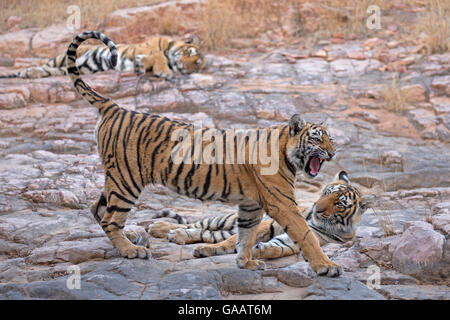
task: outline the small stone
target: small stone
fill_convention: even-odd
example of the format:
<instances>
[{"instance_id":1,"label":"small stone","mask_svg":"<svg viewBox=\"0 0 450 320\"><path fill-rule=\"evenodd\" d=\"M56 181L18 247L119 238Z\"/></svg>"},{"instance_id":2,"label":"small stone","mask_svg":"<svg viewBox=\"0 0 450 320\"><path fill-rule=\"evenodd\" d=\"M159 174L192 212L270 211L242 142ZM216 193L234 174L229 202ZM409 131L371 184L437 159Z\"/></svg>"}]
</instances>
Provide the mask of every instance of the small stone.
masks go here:
<instances>
[{"instance_id":1,"label":"small stone","mask_svg":"<svg viewBox=\"0 0 450 320\"><path fill-rule=\"evenodd\" d=\"M348 58L358 60L365 60L367 58L363 53L359 51L354 51L356 52L352 52L348 54Z\"/></svg>"},{"instance_id":2,"label":"small stone","mask_svg":"<svg viewBox=\"0 0 450 320\"><path fill-rule=\"evenodd\" d=\"M350 113L349 116L358 118L362 120L366 121L370 123L379 123L380 121L378 116L370 112L366 111L361 111L357 112Z\"/></svg>"},{"instance_id":3,"label":"small stone","mask_svg":"<svg viewBox=\"0 0 450 320\"><path fill-rule=\"evenodd\" d=\"M412 103L415 102L422 102L426 100L425 95L426 90L425 89L422 85L418 84L413 84L415 85L410 85L404 86L400 88L401 93L406 97L407 97L408 101Z\"/></svg>"},{"instance_id":4,"label":"small stone","mask_svg":"<svg viewBox=\"0 0 450 320\"><path fill-rule=\"evenodd\" d=\"M421 109L417 109L413 110L407 111L406 115L411 123L414 125L417 130L422 131L427 128L433 127L436 124L437 120L436 116L432 113L428 111Z\"/></svg>"},{"instance_id":5,"label":"small stone","mask_svg":"<svg viewBox=\"0 0 450 320\"><path fill-rule=\"evenodd\" d=\"M382 154L381 158L383 163L386 164L400 164L403 162L403 158L399 151L394 150L390 150L392 151L387 151Z\"/></svg>"},{"instance_id":6,"label":"small stone","mask_svg":"<svg viewBox=\"0 0 450 320\"><path fill-rule=\"evenodd\" d=\"M23 19L19 16L11 16L7 19L7 23L8 29L12 29L18 25L22 20Z\"/></svg>"},{"instance_id":7,"label":"small stone","mask_svg":"<svg viewBox=\"0 0 450 320\"><path fill-rule=\"evenodd\" d=\"M340 38L331 38L330 41L330 43L335 44L340 44L344 43L344 40Z\"/></svg>"},{"instance_id":8,"label":"small stone","mask_svg":"<svg viewBox=\"0 0 450 320\"><path fill-rule=\"evenodd\" d=\"M327 52L325 50L321 49L312 54L313 57L326 58L327 56Z\"/></svg>"},{"instance_id":9,"label":"small stone","mask_svg":"<svg viewBox=\"0 0 450 320\"><path fill-rule=\"evenodd\" d=\"M447 76L438 76L433 78L431 85L431 87L440 93L446 94L450 95L450 75L445 75Z\"/></svg>"},{"instance_id":10,"label":"small stone","mask_svg":"<svg viewBox=\"0 0 450 320\"><path fill-rule=\"evenodd\" d=\"M387 47L391 49L396 48L399 44L399 42L397 41L390 41L386 44L387 46Z\"/></svg>"},{"instance_id":11,"label":"small stone","mask_svg":"<svg viewBox=\"0 0 450 320\"><path fill-rule=\"evenodd\" d=\"M376 38L371 38L365 41L362 45L362 46L365 51L370 50L377 46L378 45L382 42L380 39L375 37Z\"/></svg>"},{"instance_id":12,"label":"small stone","mask_svg":"<svg viewBox=\"0 0 450 320\"><path fill-rule=\"evenodd\" d=\"M445 126L441 125L438 125L436 128L436 133L440 141L446 142L450 142L450 130L448 130Z\"/></svg>"},{"instance_id":13,"label":"small stone","mask_svg":"<svg viewBox=\"0 0 450 320\"><path fill-rule=\"evenodd\" d=\"M438 114L446 114L450 113L450 98L448 97L434 97L430 99L430 101L432 104L433 108L437 115Z\"/></svg>"},{"instance_id":14,"label":"small stone","mask_svg":"<svg viewBox=\"0 0 450 320\"><path fill-rule=\"evenodd\" d=\"M294 264L287 267L281 269L277 271L276 275L278 280L290 286L295 287L306 287L312 284L313 280L312 280L315 275L307 262L299 262Z\"/></svg>"},{"instance_id":15,"label":"small stone","mask_svg":"<svg viewBox=\"0 0 450 320\"><path fill-rule=\"evenodd\" d=\"M344 33L342 32L336 32L332 34L332 37L335 38L344 39Z\"/></svg>"}]
</instances>

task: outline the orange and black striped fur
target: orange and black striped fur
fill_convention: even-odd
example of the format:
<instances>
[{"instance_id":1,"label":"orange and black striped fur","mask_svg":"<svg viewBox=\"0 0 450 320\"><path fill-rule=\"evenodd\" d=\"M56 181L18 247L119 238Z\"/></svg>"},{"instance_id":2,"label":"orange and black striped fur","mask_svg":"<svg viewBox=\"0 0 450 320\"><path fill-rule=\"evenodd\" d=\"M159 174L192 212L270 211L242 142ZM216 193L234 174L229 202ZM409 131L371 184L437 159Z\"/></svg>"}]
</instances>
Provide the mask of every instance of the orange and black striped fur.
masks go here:
<instances>
[{"instance_id":1,"label":"orange and black striped fur","mask_svg":"<svg viewBox=\"0 0 450 320\"><path fill-rule=\"evenodd\" d=\"M300 213L294 196L294 182L296 171L301 170L313 177L317 175L324 161L331 160L336 152L325 126L305 122L298 114L293 116L288 124L264 129L269 134L257 134L260 141L266 140L268 150L275 146L274 159L279 169L273 174L262 174L267 164L259 160L253 164L246 155L244 163L218 163L199 161L195 149L197 145L205 150L210 147L212 140L207 141L195 134L194 125L171 120L157 115L127 111L89 87L81 78L76 63L76 50L81 43L90 38L101 39L111 50L111 65L116 65L118 52L113 42L104 35L97 32L85 32L76 37L67 50L67 68L77 92L98 109L100 116L96 130L99 154L102 161L105 175L105 189L91 210L105 232L122 256L130 258L149 258L148 248L135 245L129 241L123 232L128 213L147 184L161 184L183 195L202 200L216 200L239 205L238 221L237 266L248 269L262 269L266 264L253 258L251 253L256 237L257 227L265 212L279 224L299 246L315 272L333 277L343 272L340 266L332 262L323 252L316 237ZM187 140L194 148L194 161L183 161L177 165L172 158L172 153L182 142L171 137L179 130L188 132ZM204 128L199 132L204 135L225 133L220 129ZM224 145L223 153L216 153L215 156L234 154L235 149ZM245 139L244 150L247 156L254 146ZM272 143L272 137L279 133L278 143Z\"/></svg>"},{"instance_id":2,"label":"orange and black striped fur","mask_svg":"<svg viewBox=\"0 0 450 320\"><path fill-rule=\"evenodd\" d=\"M309 226L319 240L321 245L328 243L334 243L343 244L354 240L356 229L362 215L372 201L372 196L362 196L356 187L352 185L345 171L341 171L337 176L334 182L324 187L320 197L312 207L302 211L302 215L306 220ZM237 214L229 214L225 216L204 219L194 223L188 224L184 218L172 211L165 209L154 217L169 217L177 220L178 224L162 221L158 221L149 226L149 233L153 236L167 239L172 242L183 244L202 242L211 244L201 244L194 249L194 256L199 257L236 253ZM256 244L252 247L252 257L263 259L272 259L299 253L299 249L277 222L266 216L257 228Z\"/></svg>"},{"instance_id":3,"label":"orange and black striped fur","mask_svg":"<svg viewBox=\"0 0 450 320\"><path fill-rule=\"evenodd\" d=\"M125 72L134 72L138 75L142 75L147 72L151 72L155 76L169 79L173 78L174 72L178 71L183 74L187 74L200 71L205 66L205 60L200 51L197 38L193 36L183 41L176 40L165 37L158 37L152 38L145 42L140 44L121 44L117 46L118 54L118 61L114 67L110 62L110 51L105 45L83 45L77 51L77 59L76 63L81 73L94 73L113 69ZM51 59L43 66L27 68L16 73L7 75L0 75L0 78L21 78L28 79L67 75L66 63L67 55L63 54Z\"/></svg>"}]
</instances>

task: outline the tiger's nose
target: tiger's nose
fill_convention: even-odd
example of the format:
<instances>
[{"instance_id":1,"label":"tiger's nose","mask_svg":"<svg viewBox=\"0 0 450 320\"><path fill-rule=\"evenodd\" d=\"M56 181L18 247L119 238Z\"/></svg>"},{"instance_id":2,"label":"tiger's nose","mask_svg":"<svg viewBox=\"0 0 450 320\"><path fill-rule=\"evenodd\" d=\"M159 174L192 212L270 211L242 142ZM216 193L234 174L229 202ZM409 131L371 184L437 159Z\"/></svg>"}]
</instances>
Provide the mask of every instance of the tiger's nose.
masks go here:
<instances>
[{"instance_id":1,"label":"tiger's nose","mask_svg":"<svg viewBox=\"0 0 450 320\"><path fill-rule=\"evenodd\" d=\"M328 157L330 157L326 160L328 161L333 160L331 159L335 156L335 152L327 151Z\"/></svg>"}]
</instances>

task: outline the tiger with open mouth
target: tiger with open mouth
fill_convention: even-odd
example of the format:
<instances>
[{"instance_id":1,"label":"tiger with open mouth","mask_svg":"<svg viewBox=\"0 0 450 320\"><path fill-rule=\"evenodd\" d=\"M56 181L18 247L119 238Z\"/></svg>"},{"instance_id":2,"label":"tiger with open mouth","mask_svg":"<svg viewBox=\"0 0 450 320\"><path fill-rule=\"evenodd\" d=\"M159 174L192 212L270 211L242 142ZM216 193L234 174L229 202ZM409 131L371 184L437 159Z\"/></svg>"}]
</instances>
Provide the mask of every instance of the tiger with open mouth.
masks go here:
<instances>
[{"instance_id":1,"label":"tiger with open mouth","mask_svg":"<svg viewBox=\"0 0 450 320\"><path fill-rule=\"evenodd\" d=\"M292 116L288 123L253 131L256 141L266 145L278 169L264 174L267 164L258 157L255 163L246 156L241 163L232 161L224 163L200 161L188 157L190 148L186 149L186 161L174 162L173 151L188 141L195 151L197 145L201 150L208 150L213 140L197 139L195 125L173 120L157 115L126 110L94 90L83 81L76 63L77 49L83 41L93 38L101 40L110 50L111 64L116 66L119 54L115 44L103 34L96 32L84 32L74 38L67 51L67 69L76 91L99 111L99 119L95 132L100 157L105 175L105 189L91 208L91 212L108 237L123 257L132 258L149 258L150 252L145 246L135 245L128 239L124 229L128 214L146 185L161 184L178 193L195 199L219 201L238 205L237 255L236 260L238 267L252 270L264 269L265 263L252 256L252 248L256 239L258 227L265 213L275 220L280 226L301 249L314 271L320 275L339 276L343 269L324 254L317 238L301 215L295 197L295 179L297 171L303 171L313 177L317 175L324 161L330 161L335 155L336 150L325 124L308 123L298 114ZM244 155L250 155L257 145L244 138L241 145ZM214 154L226 159L231 154L236 154L236 148L226 145L221 151ZM204 127L200 132L203 136L223 134L224 130ZM179 132L188 133L183 139L171 139ZM230 140L236 147L235 139ZM220 143L219 138L213 142Z\"/></svg>"}]
</instances>

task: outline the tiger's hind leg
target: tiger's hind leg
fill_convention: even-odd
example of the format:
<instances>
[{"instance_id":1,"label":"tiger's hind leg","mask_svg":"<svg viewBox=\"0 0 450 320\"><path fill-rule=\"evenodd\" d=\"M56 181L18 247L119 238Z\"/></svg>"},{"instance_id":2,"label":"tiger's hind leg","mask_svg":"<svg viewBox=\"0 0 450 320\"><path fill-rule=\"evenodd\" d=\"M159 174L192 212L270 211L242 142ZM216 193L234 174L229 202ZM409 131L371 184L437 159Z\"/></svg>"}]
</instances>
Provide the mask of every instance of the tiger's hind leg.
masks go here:
<instances>
[{"instance_id":1,"label":"tiger's hind leg","mask_svg":"<svg viewBox=\"0 0 450 320\"><path fill-rule=\"evenodd\" d=\"M91 206L90 210L95 219L100 226L103 218L107 209L107 200L103 191L100 196L92 206ZM124 232L127 238L134 244L144 244L148 245L148 240L146 236L147 234L144 230L140 230L136 228L130 227L129 230L125 230Z\"/></svg>"},{"instance_id":2,"label":"tiger's hind leg","mask_svg":"<svg viewBox=\"0 0 450 320\"><path fill-rule=\"evenodd\" d=\"M119 250L120 254L124 257L131 258L138 258L147 259L150 255L149 250L144 246L133 244L127 237L124 231L125 224L128 214L135 202L137 198L127 195L122 195L118 189L111 188L111 190L107 190L107 202L106 211L101 220L100 224L103 229L115 248ZM98 202L101 203L101 197Z\"/></svg>"},{"instance_id":3,"label":"tiger's hind leg","mask_svg":"<svg viewBox=\"0 0 450 320\"><path fill-rule=\"evenodd\" d=\"M257 234L257 228L262 219L264 212L261 206L255 202L247 205L239 205L238 220L238 234L236 247L237 249L237 257L236 259L238 267L251 270L265 269L265 265L263 261L253 259L252 254L252 248L256 240Z\"/></svg>"},{"instance_id":4,"label":"tiger's hind leg","mask_svg":"<svg viewBox=\"0 0 450 320\"><path fill-rule=\"evenodd\" d=\"M107 205L107 201L104 192L102 192L100 196L92 206L91 206L90 210L92 214L97 222L97 223L101 224L101 221L106 211Z\"/></svg>"}]
</instances>

